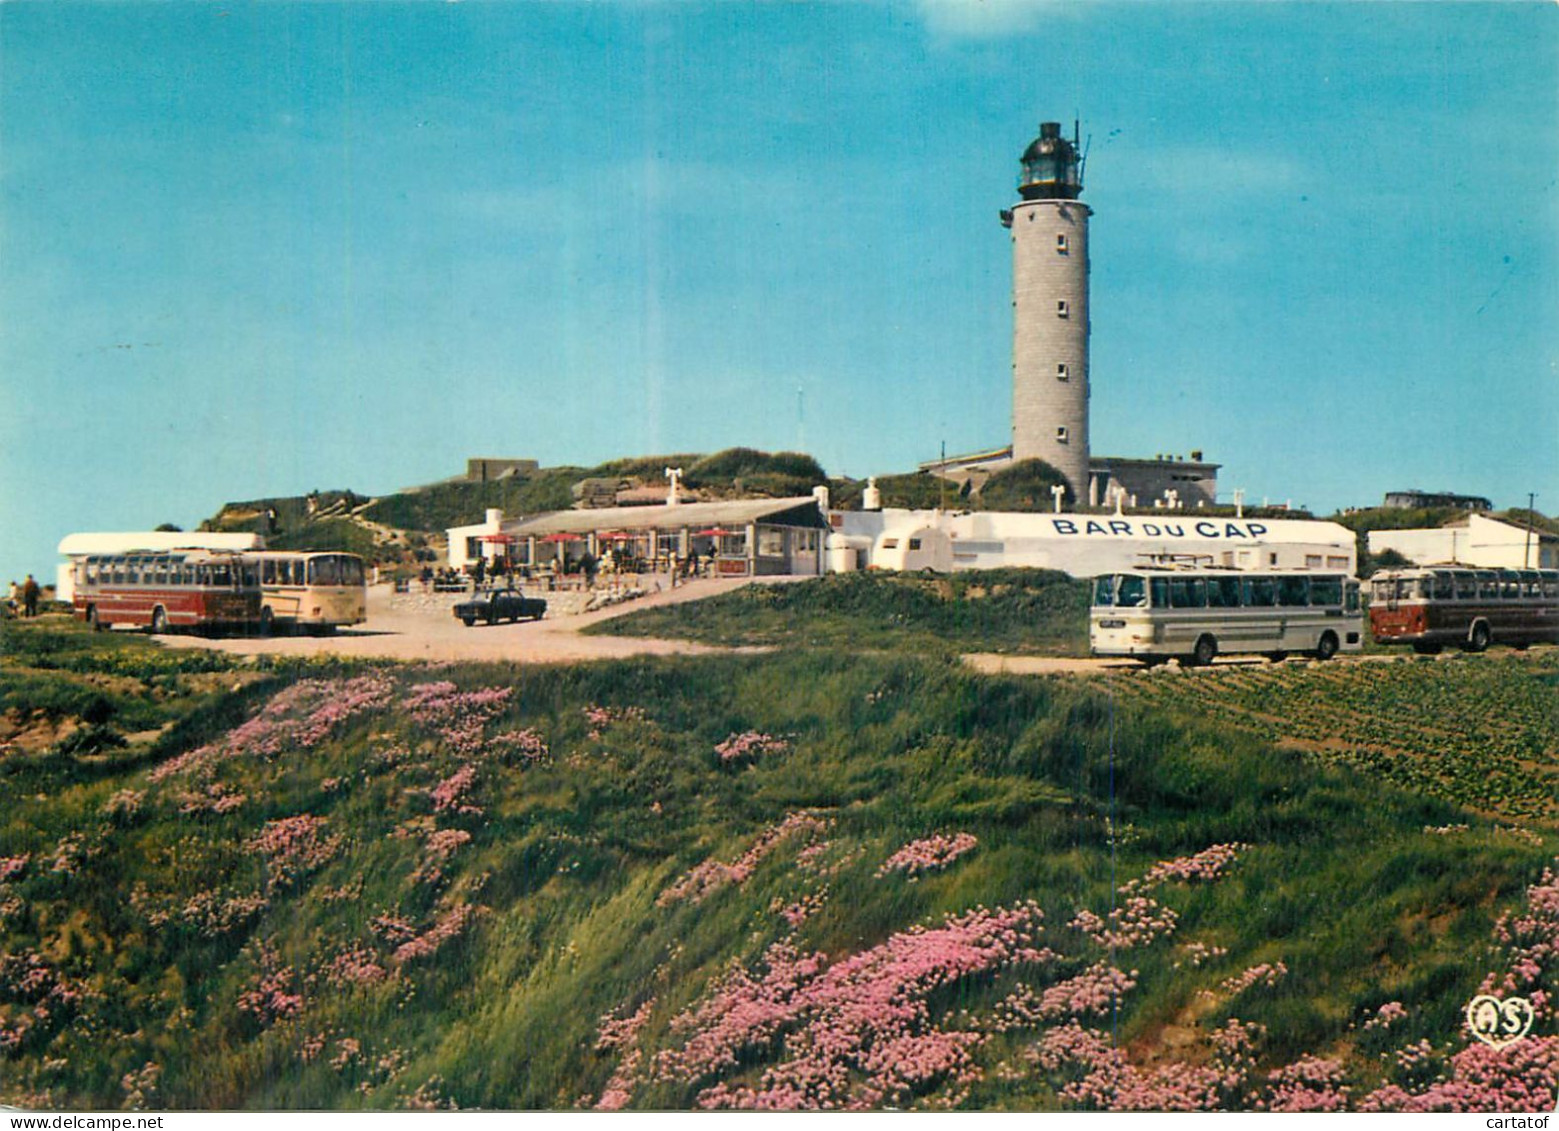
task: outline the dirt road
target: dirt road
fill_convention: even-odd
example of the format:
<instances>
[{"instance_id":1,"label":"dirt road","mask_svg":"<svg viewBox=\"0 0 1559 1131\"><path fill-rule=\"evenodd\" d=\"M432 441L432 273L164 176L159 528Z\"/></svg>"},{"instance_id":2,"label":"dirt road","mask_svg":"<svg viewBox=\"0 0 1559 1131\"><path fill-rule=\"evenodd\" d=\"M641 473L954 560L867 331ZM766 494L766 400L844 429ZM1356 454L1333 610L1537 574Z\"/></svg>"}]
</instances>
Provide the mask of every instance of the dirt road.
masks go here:
<instances>
[{"instance_id":1,"label":"dirt road","mask_svg":"<svg viewBox=\"0 0 1559 1131\"><path fill-rule=\"evenodd\" d=\"M326 637L295 636L216 638L170 635L157 638L166 646L204 648L236 654L312 655L325 654L418 661L491 660L527 663L555 663L642 655L691 654L734 651L685 641L581 635L580 630L599 621L643 609L707 597L749 583L741 580L703 579L592 613L510 624L466 628L447 611L415 611L392 607L388 586L369 587L367 622Z\"/></svg>"}]
</instances>

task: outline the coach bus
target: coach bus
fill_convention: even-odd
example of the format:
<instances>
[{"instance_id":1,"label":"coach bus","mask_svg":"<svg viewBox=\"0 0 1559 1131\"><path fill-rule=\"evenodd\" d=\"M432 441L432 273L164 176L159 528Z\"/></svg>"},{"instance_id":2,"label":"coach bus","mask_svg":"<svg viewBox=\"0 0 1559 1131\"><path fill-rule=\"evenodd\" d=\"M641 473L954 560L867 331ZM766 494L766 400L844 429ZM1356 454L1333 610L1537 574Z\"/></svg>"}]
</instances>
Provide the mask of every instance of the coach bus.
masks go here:
<instances>
[{"instance_id":1,"label":"coach bus","mask_svg":"<svg viewBox=\"0 0 1559 1131\"><path fill-rule=\"evenodd\" d=\"M1090 648L1094 655L1133 657L1150 666L1174 657L1184 665L1208 665L1220 654L1264 654L1277 661L1294 651L1325 660L1342 651L1361 651L1364 627L1358 580L1340 573L1248 572L1210 569L1143 568L1096 577L1090 615Z\"/></svg>"},{"instance_id":2,"label":"coach bus","mask_svg":"<svg viewBox=\"0 0 1559 1131\"><path fill-rule=\"evenodd\" d=\"M193 549L167 552L147 551L83 555L74 562L73 615L100 630L127 624L158 634L182 628L197 631L246 630L258 626L261 619L260 589L255 571L239 554Z\"/></svg>"},{"instance_id":3,"label":"coach bus","mask_svg":"<svg viewBox=\"0 0 1559 1131\"><path fill-rule=\"evenodd\" d=\"M339 626L361 624L366 618L366 577L363 559L355 555L335 552L302 552L264 551L245 554L245 559L258 570L262 595L261 632L280 630L329 634Z\"/></svg>"},{"instance_id":4,"label":"coach bus","mask_svg":"<svg viewBox=\"0 0 1559 1131\"><path fill-rule=\"evenodd\" d=\"M1435 654L1449 644L1479 653L1495 642L1524 647L1532 643L1559 642L1559 569L1478 569L1451 565L1378 571L1369 580L1369 618L1374 639L1381 644L1408 644L1420 653Z\"/></svg>"}]
</instances>

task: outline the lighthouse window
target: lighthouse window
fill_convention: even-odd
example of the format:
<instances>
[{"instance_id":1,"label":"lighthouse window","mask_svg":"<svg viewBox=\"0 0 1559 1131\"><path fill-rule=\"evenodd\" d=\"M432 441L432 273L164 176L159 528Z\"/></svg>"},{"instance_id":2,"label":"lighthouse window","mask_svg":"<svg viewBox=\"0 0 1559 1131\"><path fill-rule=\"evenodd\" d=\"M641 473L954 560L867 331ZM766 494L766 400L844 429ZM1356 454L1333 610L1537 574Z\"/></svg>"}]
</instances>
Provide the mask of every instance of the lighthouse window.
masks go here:
<instances>
[{"instance_id":1,"label":"lighthouse window","mask_svg":"<svg viewBox=\"0 0 1559 1131\"><path fill-rule=\"evenodd\" d=\"M1069 439L1069 431L1067 427L1061 426L1056 429L1056 439L1060 442L1067 442Z\"/></svg>"},{"instance_id":2,"label":"lighthouse window","mask_svg":"<svg viewBox=\"0 0 1559 1131\"><path fill-rule=\"evenodd\" d=\"M1057 368L1056 375L1059 380L1068 380L1070 375L1068 363L1058 363Z\"/></svg>"},{"instance_id":3,"label":"lighthouse window","mask_svg":"<svg viewBox=\"0 0 1559 1131\"><path fill-rule=\"evenodd\" d=\"M1065 255L1069 253L1069 243L1067 235L1063 234L1058 234L1056 238L1056 249L1058 254Z\"/></svg>"},{"instance_id":4,"label":"lighthouse window","mask_svg":"<svg viewBox=\"0 0 1559 1131\"><path fill-rule=\"evenodd\" d=\"M1068 318L1070 312L1069 303L1065 300L1059 300L1057 304L1057 316L1060 318Z\"/></svg>"}]
</instances>

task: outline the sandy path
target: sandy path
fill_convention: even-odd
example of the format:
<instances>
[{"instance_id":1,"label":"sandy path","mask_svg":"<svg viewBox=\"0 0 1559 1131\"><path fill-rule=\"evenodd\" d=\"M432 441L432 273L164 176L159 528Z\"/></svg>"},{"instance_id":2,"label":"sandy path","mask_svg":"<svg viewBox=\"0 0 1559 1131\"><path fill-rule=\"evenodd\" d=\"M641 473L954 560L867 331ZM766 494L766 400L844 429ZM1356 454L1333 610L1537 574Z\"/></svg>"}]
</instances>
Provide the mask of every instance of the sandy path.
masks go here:
<instances>
[{"instance_id":1,"label":"sandy path","mask_svg":"<svg viewBox=\"0 0 1559 1131\"><path fill-rule=\"evenodd\" d=\"M579 635L586 626L634 611L708 597L751 582L747 580L704 579L595 612L515 624L464 626L449 613L392 609L388 586L369 587L366 624L344 629L329 637L210 638L182 635L159 636L159 642L170 647L204 648L240 655L303 655L326 654L418 661L484 660L529 663L554 663L644 655L691 654L744 651L675 640Z\"/></svg>"}]
</instances>

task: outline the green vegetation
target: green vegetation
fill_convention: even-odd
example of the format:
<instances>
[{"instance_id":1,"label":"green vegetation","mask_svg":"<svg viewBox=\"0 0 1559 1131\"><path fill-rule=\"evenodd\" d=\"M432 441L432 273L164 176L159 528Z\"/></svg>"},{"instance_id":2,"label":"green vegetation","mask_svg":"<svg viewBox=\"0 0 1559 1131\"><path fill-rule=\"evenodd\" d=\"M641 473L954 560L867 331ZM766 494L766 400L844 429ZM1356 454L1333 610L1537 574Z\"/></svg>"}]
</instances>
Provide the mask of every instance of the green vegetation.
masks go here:
<instances>
[{"instance_id":1,"label":"green vegetation","mask_svg":"<svg viewBox=\"0 0 1559 1131\"><path fill-rule=\"evenodd\" d=\"M1450 655L1440 659L1402 657L1391 662L1324 666L1244 666L1112 681L1119 697L1188 719L1210 720L1304 752L1322 762L1348 764L1428 796L1440 796L1482 813L1559 823L1559 734L1555 728L1559 681L1559 652L1545 649L1528 653L1498 652L1489 656Z\"/></svg>"},{"instance_id":2,"label":"green vegetation","mask_svg":"<svg viewBox=\"0 0 1559 1131\"><path fill-rule=\"evenodd\" d=\"M1463 1045L1461 1010L1487 974L1508 969L1489 939L1554 853L1552 833L1510 824L1531 811L1529 791L1472 796L1488 818L1382 780L1377 765L1319 753L1353 734L1330 703L1387 726L1385 702L1416 706L1422 733L1447 703L1488 704L1535 761L1554 761L1541 727L1541 686L1556 679L1551 655L1438 663L1291 666L1211 719L1208 672L1086 681L979 677L953 660L821 651L520 668L495 666L254 665L46 624L4 628L5 711L84 715L158 732L113 752L0 750L0 1061L0 1102L85 1108L685 1107L723 1103L830 1068L798 1094L901 1107L1052 1108L1086 1100L1053 1049L1073 1024L1109 1031L1131 1063L1194 1075L1237 1020L1247 1029L1250 1091L1278 1102L1268 1072L1324 1056L1358 1099L1388 1080L1415 1088L1414 1067L1390 1052L1426 1040L1435 1066ZM1448 723L1393 757L1456 766L1486 748L1487 730ZM1559 989L1545 957L1532 988ZM1388 1035L1375 1022L1389 1004L1402 1017ZM1294 741L1305 717L1324 740Z\"/></svg>"},{"instance_id":3,"label":"green vegetation","mask_svg":"<svg viewBox=\"0 0 1559 1131\"><path fill-rule=\"evenodd\" d=\"M1052 510L1055 502L1052 487L1059 486L1065 488L1065 503L1073 506L1078 502L1062 473L1044 460L1031 459L1016 463L992 475L978 491L979 509L994 511L1044 512Z\"/></svg>"},{"instance_id":4,"label":"green vegetation","mask_svg":"<svg viewBox=\"0 0 1559 1131\"><path fill-rule=\"evenodd\" d=\"M881 496L881 505L886 508L931 509L941 506L967 508L969 495L956 484L924 472L898 475L876 476L875 481ZM829 481L831 505L838 509L855 509L860 507L866 482L859 480L836 480Z\"/></svg>"},{"instance_id":5,"label":"green vegetation","mask_svg":"<svg viewBox=\"0 0 1559 1131\"><path fill-rule=\"evenodd\" d=\"M592 473L575 467L546 468L527 477L514 477L486 483L454 482L434 485L418 491L387 496L377 500L362 513L366 519L398 529L441 534L450 527L482 522L487 508L499 508L510 516L570 508L572 504L571 486Z\"/></svg>"},{"instance_id":6,"label":"green vegetation","mask_svg":"<svg viewBox=\"0 0 1559 1131\"><path fill-rule=\"evenodd\" d=\"M834 575L775 585L755 584L699 601L647 610L603 622L586 631L603 634L678 638L730 646L805 646L917 652L964 651L1081 655L1087 652L1088 583L1051 570L1006 569L938 575L873 572Z\"/></svg>"}]
</instances>

